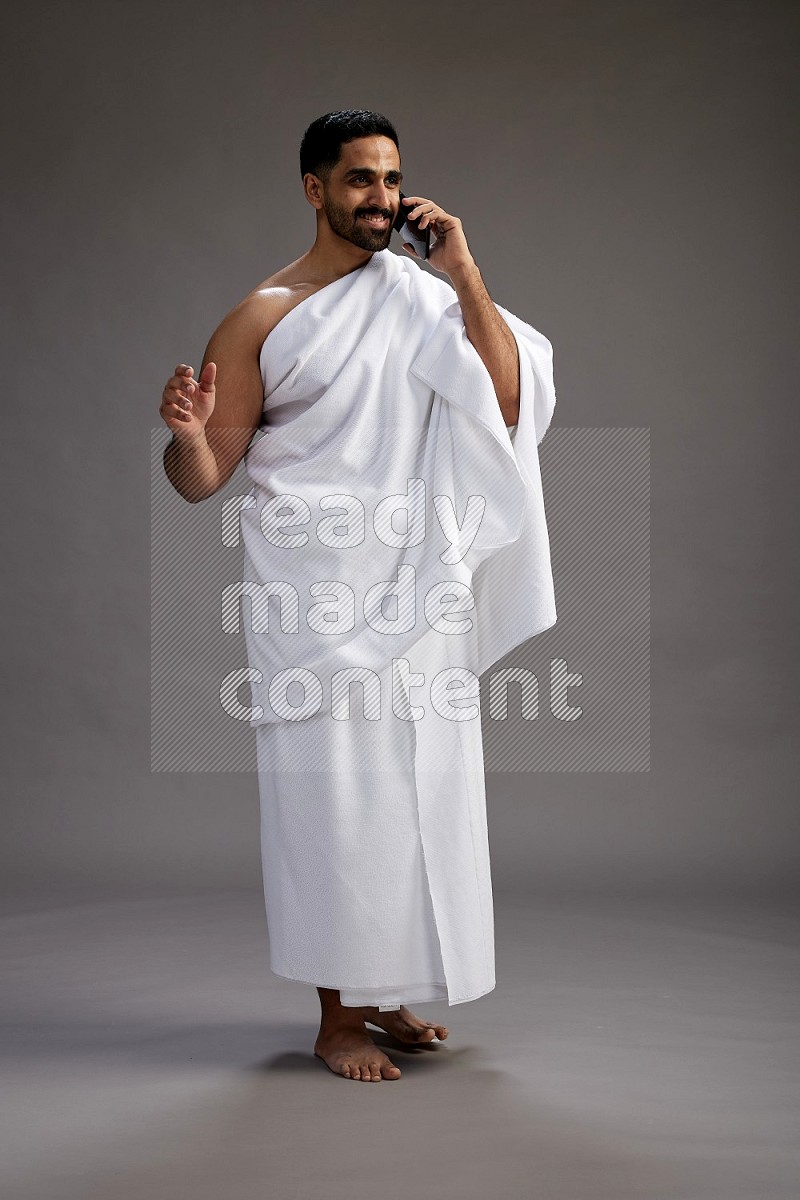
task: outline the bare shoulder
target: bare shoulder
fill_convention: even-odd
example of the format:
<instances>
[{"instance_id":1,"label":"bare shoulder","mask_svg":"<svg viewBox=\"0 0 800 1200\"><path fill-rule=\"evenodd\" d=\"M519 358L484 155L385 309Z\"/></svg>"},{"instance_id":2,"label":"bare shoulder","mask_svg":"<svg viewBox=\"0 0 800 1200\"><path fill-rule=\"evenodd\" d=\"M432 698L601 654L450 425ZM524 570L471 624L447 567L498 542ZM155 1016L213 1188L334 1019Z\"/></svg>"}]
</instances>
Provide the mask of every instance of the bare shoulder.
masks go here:
<instances>
[{"instance_id":1,"label":"bare shoulder","mask_svg":"<svg viewBox=\"0 0 800 1200\"><path fill-rule=\"evenodd\" d=\"M241 310L240 319L252 326L259 346L289 311L320 288L322 284L319 280L309 275L301 259L279 270L259 283L236 307Z\"/></svg>"},{"instance_id":2,"label":"bare shoulder","mask_svg":"<svg viewBox=\"0 0 800 1200\"><path fill-rule=\"evenodd\" d=\"M293 270L294 263L261 282L233 306L220 321L212 336L207 357L211 359L221 346L235 346L237 350L250 352L258 350L270 332L292 308L314 290L314 284L305 283Z\"/></svg>"},{"instance_id":3,"label":"bare shoulder","mask_svg":"<svg viewBox=\"0 0 800 1200\"><path fill-rule=\"evenodd\" d=\"M251 328L259 347L280 321L297 305L324 286L326 281L311 276L300 258L259 282L235 308L234 312L239 311L239 320Z\"/></svg>"}]
</instances>

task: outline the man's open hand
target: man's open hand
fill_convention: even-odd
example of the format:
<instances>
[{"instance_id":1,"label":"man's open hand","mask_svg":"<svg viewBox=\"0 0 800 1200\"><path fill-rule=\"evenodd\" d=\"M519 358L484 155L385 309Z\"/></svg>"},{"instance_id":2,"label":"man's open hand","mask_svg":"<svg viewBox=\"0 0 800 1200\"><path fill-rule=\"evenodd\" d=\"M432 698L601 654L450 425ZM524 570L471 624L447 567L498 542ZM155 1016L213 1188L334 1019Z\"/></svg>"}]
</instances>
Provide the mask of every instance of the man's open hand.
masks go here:
<instances>
[{"instance_id":1,"label":"man's open hand","mask_svg":"<svg viewBox=\"0 0 800 1200\"><path fill-rule=\"evenodd\" d=\"M447 213L432 201L420 196L405 196L401 202L407 209L407 216L413 219L420 217L419 228L424 230L429 224L436 240L431 246L428 262L437 269L451 276L475 264L473 259L459 218ZM404 243L404 247L415 257L420 257L409 243Z\"/></svg>"},{"instance_id":2,"label":"man's open hand","mask_svg":"<svg viewBox=\"0 0 800 1200\"><path fill-rule=\"evenodd\" d=\"M215 388L216 366L215 362L207 362L197 381L192 379L193 367L180 363L164 388L160 410L160 414L176 438L190 440L196 438L202 433L215 405Z\"/></svg>"}]
</instances>

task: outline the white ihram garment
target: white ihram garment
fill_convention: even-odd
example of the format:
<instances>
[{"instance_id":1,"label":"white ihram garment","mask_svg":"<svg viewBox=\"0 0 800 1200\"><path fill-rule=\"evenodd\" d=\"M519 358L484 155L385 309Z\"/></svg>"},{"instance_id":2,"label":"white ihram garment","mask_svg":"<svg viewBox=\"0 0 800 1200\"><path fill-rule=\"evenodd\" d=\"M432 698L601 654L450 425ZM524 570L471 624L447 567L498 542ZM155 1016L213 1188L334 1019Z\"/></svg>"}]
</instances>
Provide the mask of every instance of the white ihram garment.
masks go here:
<instances>
[{"instance_id":1,"label":"white ihram garment","mask_svg":"<svg viewBox=\"0 0 800 1200\"><path fill-rule=\"evenodd\" d=\"M511 649L554 624L556 613L538 451L555 406L551 345L543 335L498 305L520 353L520 411L517 428L506 429L488 371L467 337L456 293L448 283L387 250L302 301L268 334L261 349L265 434L251 445L244 462L254 484L241 517L245 548L244 621L259 772L263 874L272 971L279 976L340 990L343 1005L397 1006L443 998L451 1005L477 998L495 987L493 913L477 677Z\"/></svg>"}]
</instances>

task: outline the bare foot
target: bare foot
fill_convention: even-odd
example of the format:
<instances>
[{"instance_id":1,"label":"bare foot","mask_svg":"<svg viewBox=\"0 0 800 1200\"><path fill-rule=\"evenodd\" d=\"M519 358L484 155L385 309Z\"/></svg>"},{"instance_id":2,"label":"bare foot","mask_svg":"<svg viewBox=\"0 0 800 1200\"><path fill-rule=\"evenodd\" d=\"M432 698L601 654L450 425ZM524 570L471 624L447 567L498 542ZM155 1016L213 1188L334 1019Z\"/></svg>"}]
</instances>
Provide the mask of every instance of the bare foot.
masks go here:
<instances>
[{"instance_id":1,"label":"bare foot","mask_svg":"<svg viewBox=\"0 0 800 1200\"><path fill-rule=\"evenodd\" d=\"M363 1023L359 1021L347 1024L322 1024L314 1048L315 1055L321 1058L335 1074L360 1081L379 1081L383 1079L395 1079L401 1077L401 1072L377 1046L370 1036Z\"/></svg>"},{"instance_id":2,"label":"bare foot","mask_svg":"<svg viewBox=\"0 0 800 1200\"><path fill-rule=\"evenodd\" d=\"M377 1006L364 1006L361 1010L365 1021L378 1026L402 1042L417 1044L431 1042L435 1038L442 1041L448 1037L448 1028L442 1025L425 1021L418 1017L405 1006L401 1005L399 1011L380 1011Z\"/></svg>"}]
</instances>

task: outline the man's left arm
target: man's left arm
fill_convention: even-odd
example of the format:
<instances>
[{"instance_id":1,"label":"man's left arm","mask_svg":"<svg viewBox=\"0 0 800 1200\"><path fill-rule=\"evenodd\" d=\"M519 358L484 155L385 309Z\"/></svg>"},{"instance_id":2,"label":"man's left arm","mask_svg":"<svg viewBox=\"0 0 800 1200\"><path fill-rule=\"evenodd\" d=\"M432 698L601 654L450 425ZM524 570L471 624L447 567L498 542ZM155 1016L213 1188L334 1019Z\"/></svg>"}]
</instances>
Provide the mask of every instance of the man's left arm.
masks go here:
<instances>
[{"instance_id":1,"label":"man's left arm","mask_svg":"<svg viewBox=\"0 0 800 1200\"><path fill-rule=\"evenodd\" d=\"M403 203L410 202L409 217L421 217L420 228L430 224L436 239L428 260L432 266L448 275L459 299L467 336L478 352L490 375L505 424L514 426L519 420L520 387L519 376L519 354L516 340L511 330L496 308L485 286L479 269L469 250L460 219L447 213L431 201L420 197L404 197Z\"/></svg>"}]
</instances>

